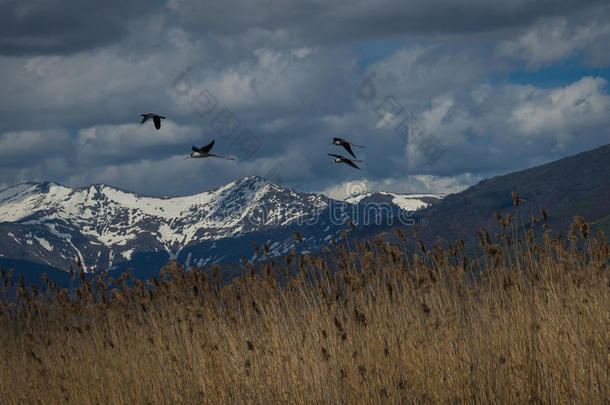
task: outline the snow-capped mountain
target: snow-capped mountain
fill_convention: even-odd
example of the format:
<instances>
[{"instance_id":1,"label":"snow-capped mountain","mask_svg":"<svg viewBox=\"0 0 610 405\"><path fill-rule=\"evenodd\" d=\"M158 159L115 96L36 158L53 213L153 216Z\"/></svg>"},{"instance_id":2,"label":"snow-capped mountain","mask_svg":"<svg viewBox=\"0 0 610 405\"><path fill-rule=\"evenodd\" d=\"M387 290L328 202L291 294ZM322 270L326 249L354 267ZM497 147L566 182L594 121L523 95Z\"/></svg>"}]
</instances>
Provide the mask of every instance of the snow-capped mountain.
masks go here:
<instances>
[{"instance_id":1,"label":"snow-capped mountain","mask_svg":"<svg viewBox=\"0 0 610 405\"><path fill-rule=\"evenodd\" d=\"M385 202L393 204L406 211L414 211L429 207L439 202L444 196L443 194L399 194L387 192L381 192L369 193L371 192L348 197L344 200L351 204L357 204L378 203Z\"/></svg>"},{"instance_id":2,"label":"snow-capped mountain","mask_svg":"<svg viewBox=\"0 0 610 405\"><path fill-rule=\"evenodd\" d=\"M436 196L404 196L386 193L363 196L357 201L338 202L319 194L299 193L281 187L255 176L241 179L215 189L189 196L168 198L142 196L105 185L96 185L80 188L68 188L52 182L22 184L0 191L0 259L13 259L42 264L61 269L68 269L78 261L88 269L150 266L157 270L172 257L189 266L218 262L236 262L242 257L252 258L252 240L259 244L267 243L270 256L286 254L293 248L298 252L315 251L328 244L332 236L338 237L347 217L354 218L357 223L359 203L386 202L411 210L428 205ZM293 235L294 230L302 235L303 241L297 244Z\"/></svg>"}]
</instances>

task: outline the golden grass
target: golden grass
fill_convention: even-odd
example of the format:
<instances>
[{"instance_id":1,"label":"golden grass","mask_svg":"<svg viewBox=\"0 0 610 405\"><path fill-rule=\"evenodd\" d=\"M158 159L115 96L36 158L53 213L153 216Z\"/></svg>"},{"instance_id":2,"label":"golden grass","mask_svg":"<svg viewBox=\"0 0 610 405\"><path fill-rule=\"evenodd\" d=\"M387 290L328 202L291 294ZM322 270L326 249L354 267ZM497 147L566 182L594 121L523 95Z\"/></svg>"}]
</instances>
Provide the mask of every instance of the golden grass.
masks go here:
<instances>
[{"instance_id":1,"label":"golden grass","mask_svg":"<svg viewBox=\"0 0 610 405\"><path fill-rule=\"evenodd\" d=\"M294 258L301 271L284 284L277 281L276 273L286 273L276 263L268 262L259 274L246 265L244 276L221 288L217 274L210 280L201 271L185 271L171 262L154 281L127 286L124 279L81 281L73 297L49 284L41 292L20 286L17 301L0 305L0 362L0 399L5 404L40 403L109 404L172 403L433 403L454 404L487 403L602 404L610 399L610 281L608 265L608 246L602 234L591 236L583 220L577 219L567 241L548 232L539 244L530 232L516 241L516 227L499 236L502 243L481 231L482 256L475 258L466 254L464 243L427 248L421 244L419 254L404 255L405 244L416 243L397 229L403 248L385 243L380 236L371 243L335 244L334 249L341 270L331 275L323 258L308 256Z\"/></svg>"}]
</instances>

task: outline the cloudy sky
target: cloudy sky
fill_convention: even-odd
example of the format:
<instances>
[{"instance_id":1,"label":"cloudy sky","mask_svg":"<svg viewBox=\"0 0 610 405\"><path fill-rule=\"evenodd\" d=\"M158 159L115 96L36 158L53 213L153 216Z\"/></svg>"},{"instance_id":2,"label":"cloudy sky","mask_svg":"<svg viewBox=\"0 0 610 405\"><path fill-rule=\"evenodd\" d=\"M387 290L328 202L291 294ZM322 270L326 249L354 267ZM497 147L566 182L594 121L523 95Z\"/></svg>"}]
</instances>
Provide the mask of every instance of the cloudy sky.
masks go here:
<instances>
[{"instance_id":1,"label":"cloudy sky","mask_svg":"<svg viewBox=\"0 0 610 405\"><path fill-rule=\"evenodd\" d=\"M542 1L508 0L500 3L483 0L396 0L251 0L247 1L143 0L122 1L62 0L0 0L0 81L0 189L20 182L52 180L73 187L99 182L150 195L178 195L199 192L248 175L260 175L276 183L302 191L323 191L335 198L356 191L456 192L489 176L520 170L606 144L610 141L610 5L605 1ZM363 161L360 172L344 165L332 165L326 153L344 153L329 142L336 135L367 147L355 151ZM184 160L193 145L202 146L215 138L214 152L238 158L235 162L216 159ZM150 122L140 125L140 113L154 112L168 117L158 132Z\"/></svg>"}]
</instances>

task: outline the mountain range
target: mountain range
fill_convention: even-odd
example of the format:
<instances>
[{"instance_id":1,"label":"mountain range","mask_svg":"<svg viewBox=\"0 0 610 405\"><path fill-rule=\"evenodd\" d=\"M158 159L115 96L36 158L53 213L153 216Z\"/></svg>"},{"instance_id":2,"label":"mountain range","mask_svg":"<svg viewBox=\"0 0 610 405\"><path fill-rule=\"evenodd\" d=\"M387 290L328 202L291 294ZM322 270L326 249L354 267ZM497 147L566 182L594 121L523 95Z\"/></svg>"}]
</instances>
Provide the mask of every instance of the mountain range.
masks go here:
<instances>
[{"instance_id":1,"label":"mountain range","mask_svg":"<svg viewBox=\"0 0 610 405\"><path fill-rule=\"evenodd\" d=\"M417 226L417 237L426 243L433 243L440 237L449 242L460 239L472 242L481 227L493 231L500 228L493 212L518 214L510 192L517 191L520 197L518 227L526 227L533 215L540 220L544 208L548 227L565 230L575 215L582 215L594 230L610 231L610 144L600 148L536 167L485 180L459 193L449 195L425 194L402 195L388 192L368 193L350 197L343 201L331 199L321 194L296 192L279 186L257 176L243 178L218 188L183 197L153 197L140 195L106 185L95 185L79 188L65 187L52 182L20 184L0 191L0 267L13 268L33 281L43 272L61 278L78 263L86 270L109 269L119 272L131 268L134 275L144 278L156 273L171 258L187 266L202 266L214 263L226 264L285 255L293 251L297 253L318 252L334 238L339 239L349 217L355 224L353 238L368 238L396 227L407 229ZM253 255L255 245L266 250L266 254Z\"/></svg>"},{"instance_id":2,"label":"mountain range","mask_svg":"<svg viewBox=\"0 0 610 405\"><path fill-rule=\"evenodd\" d=\"M95 185L79 188L70 188L52 182L20 184L0 191L0 265L16 267L22 272L32 268L35 274L46 268L49 272L67 270L79 263L85 270L106 269L123 270L131 267L137 274L146 275L156 271L171 259L175 259L187 266L200 266L212 263L234 263L242 258L253 259L253 242L261 247L266 244L269 257L287 254L293 249L297 253L314 252L329 244L332 237L339 238L348 217L380 224L404 217L404 222L410 221L404 208L421 208L439 202L441 195L410 196L382 193L362 195L359 201L337 201L320 194L296 192L271 183L261 177L253 176L235 181L215 189L188 196L168 198L143 196L106 185ZM301 241L297 243L294 232L299 232Z\"/></svg>"}]
</instances>

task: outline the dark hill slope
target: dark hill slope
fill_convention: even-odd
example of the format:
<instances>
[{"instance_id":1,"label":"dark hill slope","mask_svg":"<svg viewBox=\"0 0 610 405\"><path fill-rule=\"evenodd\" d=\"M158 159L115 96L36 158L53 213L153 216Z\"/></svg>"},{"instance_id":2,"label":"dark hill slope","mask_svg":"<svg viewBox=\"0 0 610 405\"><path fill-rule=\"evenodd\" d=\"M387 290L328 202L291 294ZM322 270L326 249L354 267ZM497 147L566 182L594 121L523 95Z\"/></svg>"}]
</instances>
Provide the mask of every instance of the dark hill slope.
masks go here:
<instances>
[{"instance_id":1,"label":"dark hill slope","mask_svg":"<svg viewBox=\"0 0 610 405\"><path fill-rule=\"evenodd\" d=\"M511 195L511 191L516 191L521 199L518 209L519 216L523 222L529 223L532 214L540 218L540 208L544 208L548 216L547 223L551 229L566 230L575 215L580 215L591 224L594 231L600 229L608 234L610 223L610 144L602 147L533 168L485 180L463 192L447 196L439 204L417 212L416 217L426 217L429 221L429 226L419 229L419 237L428 242L439 236L448 241L458 239L473 240L478 229L496 230L499 226L493 212L497 210L503 214L516 212Z\"/></svg>"}]
</instances>

